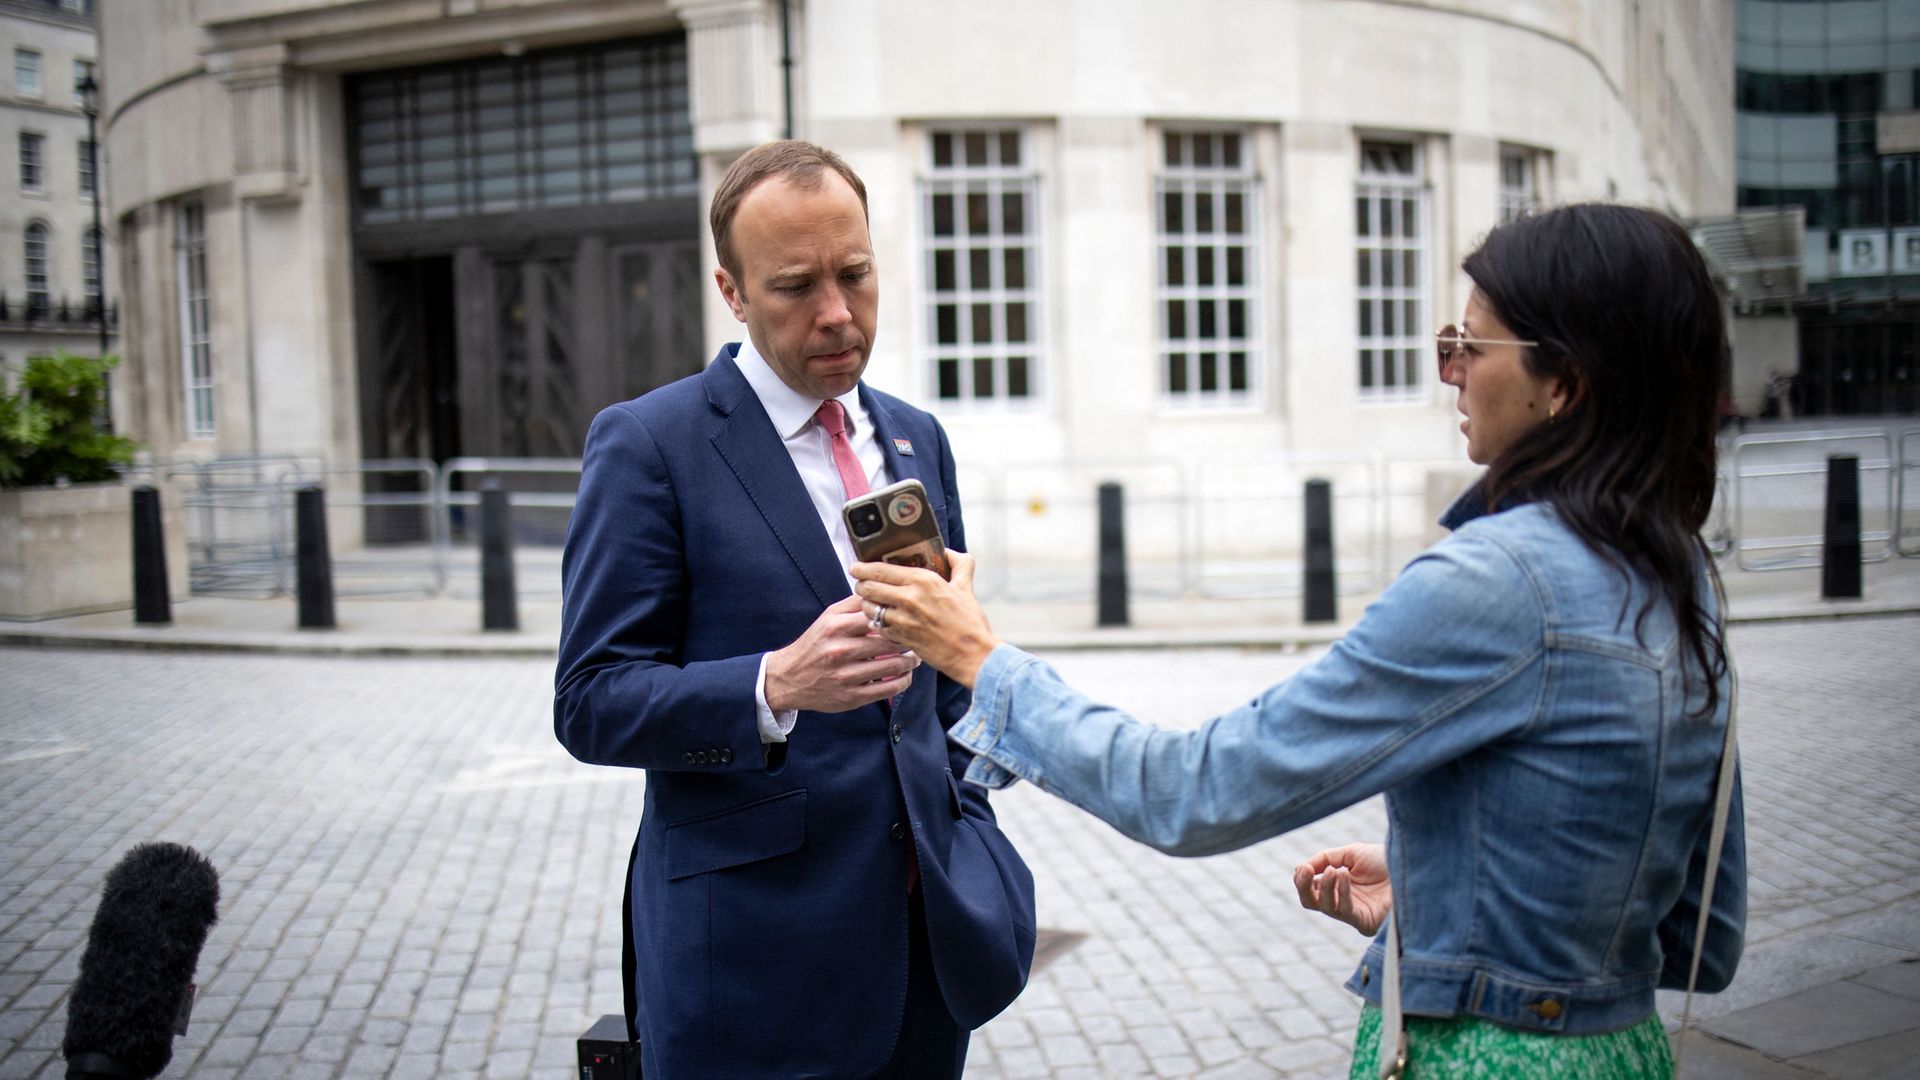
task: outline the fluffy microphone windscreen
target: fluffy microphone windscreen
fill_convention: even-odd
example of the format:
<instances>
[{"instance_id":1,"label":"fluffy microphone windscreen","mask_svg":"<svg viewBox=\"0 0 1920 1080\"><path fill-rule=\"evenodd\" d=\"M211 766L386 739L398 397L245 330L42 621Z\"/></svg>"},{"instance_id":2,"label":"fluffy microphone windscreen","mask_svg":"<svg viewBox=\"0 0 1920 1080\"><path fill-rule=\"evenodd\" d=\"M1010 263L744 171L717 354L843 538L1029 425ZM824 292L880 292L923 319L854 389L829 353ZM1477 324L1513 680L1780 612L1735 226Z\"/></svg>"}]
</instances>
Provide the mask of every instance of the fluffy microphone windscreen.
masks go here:
<instances>
[{"instance_id":1,"label":"fluffy microphone windscreen","mask_svg":"<svg viewBox=\"0 0 1920 1080\"><path fill-rule=\"evenodd\" d=\"M157 1075L170 1062L175 1025L201 949L217 917L218 877L212 864L193 849L170 843L145 843L132 848L108 873L70 997L64 1055L106 1054L144 1078Z\"/></svg>"}]
</instances>

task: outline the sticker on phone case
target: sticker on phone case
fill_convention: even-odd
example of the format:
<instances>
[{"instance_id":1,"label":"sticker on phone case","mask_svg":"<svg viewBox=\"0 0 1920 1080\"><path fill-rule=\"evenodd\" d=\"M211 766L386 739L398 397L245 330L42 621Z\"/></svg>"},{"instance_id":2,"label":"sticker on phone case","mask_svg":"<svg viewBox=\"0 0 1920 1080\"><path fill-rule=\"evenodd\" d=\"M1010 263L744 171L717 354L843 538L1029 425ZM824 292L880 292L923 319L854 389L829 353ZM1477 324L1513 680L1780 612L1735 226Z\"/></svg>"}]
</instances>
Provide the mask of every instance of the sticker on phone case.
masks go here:
<instances>
[{"instance_id":1,"label":"sticker on phone case","mask_svg":"<svg viewBox=\"0 0 1920 1080\"><path fill-rule=\"evenodd\" d=\"M922 505L919 499L909 494L901 494L889 502L888 511L890 519L899 526L910 526L922 515Z\"/></svg>"}]
</instances>

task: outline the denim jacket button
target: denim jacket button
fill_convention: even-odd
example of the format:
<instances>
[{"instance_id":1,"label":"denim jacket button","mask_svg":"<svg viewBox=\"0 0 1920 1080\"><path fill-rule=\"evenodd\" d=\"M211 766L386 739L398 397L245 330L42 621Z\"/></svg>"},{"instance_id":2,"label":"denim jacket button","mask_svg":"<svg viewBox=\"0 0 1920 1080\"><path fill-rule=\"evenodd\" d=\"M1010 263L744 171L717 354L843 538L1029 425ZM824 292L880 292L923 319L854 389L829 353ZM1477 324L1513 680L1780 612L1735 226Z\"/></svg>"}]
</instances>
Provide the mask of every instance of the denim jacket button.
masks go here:
<instances>
[{"instance_id":1,"label":"denim jacket button","mask_svg":"<svg viewBox=\"0 0 1920 1080\"><path fill-rule=\"evenodd\" d=\"M1361 981L1363 986L1370 984L1370 966L1363 964L1361 970Z\"/></svg>"},{"instance_id":2,"label":"denim jacket button","mask_svg":"<svg viewBox=\"0 0 1920 1080\"><path fill-rule=\"evenodd\" d=\"M1551 998L1526 1006L1526 1008L1545 1020L1552 1021L1560 1016L1562 1010L1560 1004Z\"/></svg>"}]
</instances>

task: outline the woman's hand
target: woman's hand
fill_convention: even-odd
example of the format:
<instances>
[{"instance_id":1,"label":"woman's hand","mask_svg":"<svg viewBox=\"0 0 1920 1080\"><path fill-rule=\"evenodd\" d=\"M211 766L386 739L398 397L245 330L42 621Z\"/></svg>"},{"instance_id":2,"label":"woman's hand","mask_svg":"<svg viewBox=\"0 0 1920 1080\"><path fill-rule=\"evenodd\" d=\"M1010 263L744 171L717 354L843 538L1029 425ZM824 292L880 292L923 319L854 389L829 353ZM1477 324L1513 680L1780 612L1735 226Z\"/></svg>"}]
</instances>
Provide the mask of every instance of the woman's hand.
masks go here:
<instances>
[{"instance_id":1,"label":"woman's hand","mask_svg":"<svg viewBox=\"0 0 1920 1080\"><path fill-rule=\"evenodd\" d=\"M1384 844L1350 844L1342 847L1320 851L1294 868L1294 882L1303 908L1320 912L1354 927L1361 934L1370 937L1376 934L1392 908L1392 893Z\"/></svg>"},{"instance_id":2,"label":"woman's hand","mask_svg":"<svg viewBox=\"0 0 1920 1080\"><path fill-rule=\"evenodd\" d=\"M872 562L855 563L851 569L864 611L874 629L951 678L971 688L984 661L1000 641L994 636L973 591L974 560L962 552L948 551L952 580L945 580L932 570Z\"/></svg>"}]
</instances>

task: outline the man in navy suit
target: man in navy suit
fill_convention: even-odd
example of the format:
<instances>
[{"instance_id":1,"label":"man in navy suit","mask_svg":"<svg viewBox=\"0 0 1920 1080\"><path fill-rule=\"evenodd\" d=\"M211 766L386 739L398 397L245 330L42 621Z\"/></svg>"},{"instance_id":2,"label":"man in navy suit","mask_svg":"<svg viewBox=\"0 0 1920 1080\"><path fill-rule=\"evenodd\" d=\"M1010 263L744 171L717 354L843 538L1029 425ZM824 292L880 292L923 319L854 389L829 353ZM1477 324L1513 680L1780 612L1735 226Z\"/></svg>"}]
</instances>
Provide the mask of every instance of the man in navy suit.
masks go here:
<instances>
[{"instance_id":1,"label":"man in navy suit","mask_svg":"<svg viewBox=\"0 0 1920 1080\"><path fill-rule=\"evenodd\" d=\"M958 1077L969 1034L1014 1000L1030 971L1035 928L1031 874L997 825L982 788L957 783L968 757L948 745L944 731L967 710L969 693L871 632L845 571L855 557L839 509L848 494L912 477L921 480L947 543L965 548L953 461L945 433L931 416L860 382L874 339L878 294L863 183L838 156L805 142L758 146L737 160L717 188L711 212L721 294L748 332L699 374L603 411L592 424L563 564L566 603L554 701L557 738L583 762L647 769L645 805L627 876L626 1012L648 1077Z\"/></svg>"}]
</instances>

